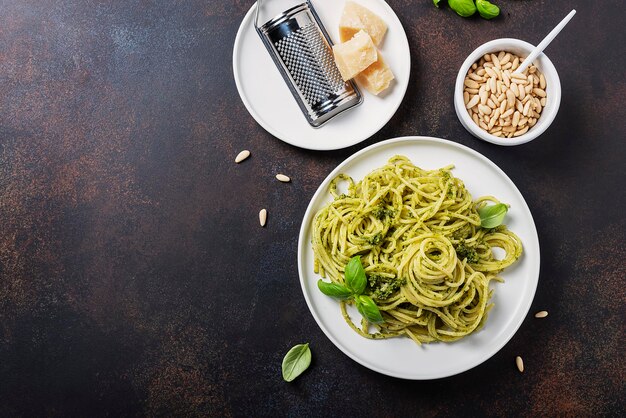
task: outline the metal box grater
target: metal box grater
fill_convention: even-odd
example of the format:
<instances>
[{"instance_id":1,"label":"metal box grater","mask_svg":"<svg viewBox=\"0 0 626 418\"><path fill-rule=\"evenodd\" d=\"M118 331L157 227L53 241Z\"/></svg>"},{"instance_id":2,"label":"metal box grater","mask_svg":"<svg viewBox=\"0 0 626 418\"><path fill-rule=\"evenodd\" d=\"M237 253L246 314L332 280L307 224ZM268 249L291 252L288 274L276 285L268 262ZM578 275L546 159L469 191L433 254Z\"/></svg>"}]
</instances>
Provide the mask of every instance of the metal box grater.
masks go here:
<instances>
[{"instance_id":1,"label":"metal box grater","mask_svg":"<svg viewBox=\"0 0 626 418\"><path fill-rule=\"evenodd\" d=\"M310 1L295 6L285 11L261 26L258 26L259 10L262 6L261 0L257 0L255 28L304 115L310 125L316 128L322 125L338 114L360 104L364 99L354 82L343 80L334 61L331 47L332 43Z\"/></svg>"}]
</instances>

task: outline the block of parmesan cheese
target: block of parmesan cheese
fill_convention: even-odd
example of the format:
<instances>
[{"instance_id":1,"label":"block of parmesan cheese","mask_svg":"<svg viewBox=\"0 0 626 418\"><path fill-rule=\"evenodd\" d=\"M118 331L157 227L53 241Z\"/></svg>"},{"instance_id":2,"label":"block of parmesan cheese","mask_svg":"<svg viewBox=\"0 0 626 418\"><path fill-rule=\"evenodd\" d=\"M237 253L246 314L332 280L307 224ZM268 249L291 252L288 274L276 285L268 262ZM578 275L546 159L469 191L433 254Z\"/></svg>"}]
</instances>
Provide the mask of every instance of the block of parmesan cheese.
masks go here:
<instances>
[{"instance_id":1,"label":"block of parmesan cheese","mask_svg":"<svg viewBox=\"0 0 626 418\"><path fill-rule=\"evenodd\" d=\"M346 81L354 77L359 73L364 70L376 61L378 54L371 38L366 32L360 31L348 41L343 43L334 45L333 50L334 59L343 79Z\"/></svg>"},{"instance_id":2,"label":"block of parmesan cheese","mask_svg":"<svg viewBox=\"0 0 626 418\"><path fill-rule=\"evenodd\" d=\"M370 35L375 45L380 44L387 30L387 26L381 18L368 9L358 4L347 0L340 20L339 27L340 38L341 42L345 42L352 38L357 33L362 30Z\"/></svg>"},{"instance_id":3,"label":"block of parmesan cheese","mask_svg":"<svg viewBox=\"0 0 626 418\"><path fill-rule=\"evenodd\" d=\"M383 59L382 55L378 52L378 60L372 64L356 76L357 83L366 89L372 94L377 95L389 87L390 84L394 77L393 73Z\"/></svg>"}]
</instances>

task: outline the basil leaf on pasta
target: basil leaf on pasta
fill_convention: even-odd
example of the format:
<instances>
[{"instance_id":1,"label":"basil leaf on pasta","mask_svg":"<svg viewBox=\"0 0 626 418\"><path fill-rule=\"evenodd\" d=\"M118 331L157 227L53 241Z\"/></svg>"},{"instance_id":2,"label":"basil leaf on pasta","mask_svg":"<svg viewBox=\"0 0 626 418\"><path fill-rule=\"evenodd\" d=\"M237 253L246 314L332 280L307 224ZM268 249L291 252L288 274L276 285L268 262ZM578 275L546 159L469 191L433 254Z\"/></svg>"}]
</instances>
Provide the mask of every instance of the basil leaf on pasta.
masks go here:
<instances>
[{"instance_id":1,"label":"basil leaf on pasta","mask_svg":"<svg viewBox=\"0 0 626 418\"><path fill-rule=\"evenodd\" d=\"M344 286L339 284L326 282L320 279L317 283L319 288L321 292L328 296L334 297L342 300L350 298L352 296L352 292Z\"/></svg>"},{"instance_id":2,"label":"basil leaf on pasta","mask_svg":"<svg viewBox=\"0 0 626 418\"><path fill-rule=\"evenodd\" d=\"M501 225L508 210L508 205L501 203L494 205L486 206L477 210L480 217L482 227L488 229L494 228Z\"/></svg>"},{"instance_id":3,"label":"basil leaf on pasta","mask_svg":"<svg viewBox=\"0 0 626 418\"><path fill-rule=\"evenodd\" d=\"M358 295L363 293L367 284L367 280L365 272L361 263L360 256L354 256L349 262L346 266L345 271L345 280L348 287L350 289L356 294Z\"/></svg>"},{"instance_id":4,"label":"basil leaf on pasta","mask_svg":"<svg viewBox=\"0 0 626 418\"><path fill-rule=\"evenodd\" d=\"M359 312L368 322L376 324L384 322L381 314L377 306L373 300L369 296L365 295L357 295L355 299L357 309Z\"/></svg>"}]
</instances>

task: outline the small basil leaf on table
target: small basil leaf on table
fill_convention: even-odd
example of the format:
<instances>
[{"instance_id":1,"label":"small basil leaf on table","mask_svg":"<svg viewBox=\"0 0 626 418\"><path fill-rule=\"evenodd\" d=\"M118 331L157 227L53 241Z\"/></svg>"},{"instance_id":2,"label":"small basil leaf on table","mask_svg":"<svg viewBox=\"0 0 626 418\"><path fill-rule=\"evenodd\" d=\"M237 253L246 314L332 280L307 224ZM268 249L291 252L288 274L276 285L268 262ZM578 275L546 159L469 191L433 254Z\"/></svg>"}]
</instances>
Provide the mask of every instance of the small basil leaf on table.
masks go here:
<instances>
[{"instance_id":1,"label":"small basil leaf on table","mask_svg":"<svg viewBox=\"0 0 626 418\"><path fill-rule=\"evenodd\" d=\"M486 0L476 0L476 7L481 17L486 19L490 19L494 18L498 16L500 12L499 6L493 4Z\"/></svg>"},{"instance_id":2,"label":"small basil leaf on table","mask_svg":"<svg viewBox=\"0 0 626 418\"><path fill-rule=\"evenodd\" d=\"M384 321L380 312L374 301L367 295L357 295L355 299L357 309L362 316L370 323L380 323L384 322Z\"/></svg>"},{"instance_id":3,"label":"small basil leaf on table","mask_svg":"<svg viewBox=\"0 0 626 418\"><path fill-rule=\"evenodd\" d=\"M508 210L508 205L501 203L494 205L486 206L477 210L481 220L481 227L488 229L494 228L502 224L503 221Z\"/></svg>"},{"instance_id":4,"label":"small basil leaf on table","mask_svg":"<svg viewBox=\"0 0 626 418\"><path fill-rule=\"evenodd\" d=\"M439 4L441 0L433 0L433 4L437 7L439 7Z\"/></svg>"},{"instance_id":5,"label":"small basil leaf on table","mask_svg":"<svg viewBox=\"0 0 626 418\"><path fill-rule=\"evenodd\" d=\"M291 382L308 368L311 362L311 353L308 342L305 344L299 344L291 348L284 357L282 364L282 374L284 381Z\"/></svg>"},{"instance_id":6,"label":"small basil leaf on table","mask_svg":"<svg viewBox=\"0 0 626 418\"><path fill-rule=\"evenodd\" d=\"M360 256L355 256L350 260L346 266L345 271L345 280L348 288L356 294L361 294L364 292L367 282L366 274L361 263Z\"/></svg>"},{"instance_id":7,"label":"small basil leaf on table","mask_svg":"<svg viewBox=\"0 0 626 418\"><path fill-rule=\"evenodd\" d=\"M349 289L342 285L334 283L329 283L322 280L318 280L317 284L321 292L328 296L334 297L340 299L347 299L351 297L352 293Z\"/></svg>"},{"instance_id":8,"label":"small basil leaf on table","mask_svg":"<svg viewBox=\"0 0 626 418\"><path fill-rule=\"evenodd\" d=\"M473 0L448 0L448 5L459 15L463 17L468 17L472 15L476 12L476 7Z\"/></svg>"}]
</instances>

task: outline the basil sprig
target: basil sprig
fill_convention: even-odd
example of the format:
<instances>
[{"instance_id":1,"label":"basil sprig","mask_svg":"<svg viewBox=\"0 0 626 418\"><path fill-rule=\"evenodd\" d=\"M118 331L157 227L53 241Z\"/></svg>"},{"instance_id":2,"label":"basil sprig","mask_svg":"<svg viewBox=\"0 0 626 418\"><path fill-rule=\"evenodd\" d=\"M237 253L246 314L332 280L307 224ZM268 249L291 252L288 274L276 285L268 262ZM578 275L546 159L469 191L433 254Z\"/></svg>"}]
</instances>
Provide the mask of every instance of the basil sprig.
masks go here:
<instances>
[{"instance_id":1,"label":"basil sprig","mask_svg":"<svg viewBox=\"0 0 626 418\"><path fill-rule=\"evenodd\" d=\"M299 344L291 348L284 357L282 364L282 375L284 380L288 382L292 381L306 370L309 366L311 362L311 353L308 342L304 344Z\"/></svg>"},{"instance_id":2,"label":"basil sprig","mask_svg":"<svg viewBox=\"0 0 626 418\"><path fill-rule=\"evenodd\" d=\"M449 7L462 17L469 17L473 15L478 11L481 17L485 19L492 19L498 16L500 13L499 7L486 0L448 0ZM433 0L434 5L439 8L439 4L442 0Z\"/></svg>"},{"instance_id":3,"label":"basil sprig","mask_svg":"<svg viewBox=\"0 0 626 418\"><path fill-rule=\"evenodd\" d=\"M494 205L486 206L477 210L481 220L481 227L488 229L494 228L502 224L508 210L508 205L501 203Z\"/></svg>"},{"instance_id":4,"label":"basil sprig","mask_svg":"<svg viewBox=\"0 0 626 418\"><path fill-rule=\"evenodd\" d=\"M340 284L324 282L318 279L318 287L323 294L342 300L354 299L357 309L366 320L371 323L381 323L384 321L380 312L377 306L371 297L363 294L367 284L367 278L359 256L354 256L348 263L345 268L345 286Z\"/></svg>"}]
</instances>

